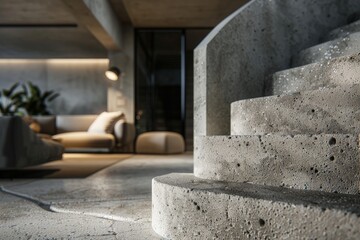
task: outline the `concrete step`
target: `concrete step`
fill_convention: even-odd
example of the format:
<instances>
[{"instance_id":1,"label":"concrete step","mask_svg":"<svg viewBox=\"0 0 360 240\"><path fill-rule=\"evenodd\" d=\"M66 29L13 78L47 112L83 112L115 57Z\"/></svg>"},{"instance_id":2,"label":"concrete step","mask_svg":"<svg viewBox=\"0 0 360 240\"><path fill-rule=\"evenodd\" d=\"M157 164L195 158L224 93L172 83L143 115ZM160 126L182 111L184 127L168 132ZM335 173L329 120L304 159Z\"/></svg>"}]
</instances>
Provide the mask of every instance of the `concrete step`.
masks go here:
<instances>
[{"instance_id":1,"label":"concrete step","mask_svg":"<svg viewBox=\"0 0 360 240\"><path fill-rule=\"evenodd\" d=\"M327 42L323 43L301 51L298 55L294 56L292 60L292 65L295 67L317 62L320 62L330 60L336 57L347 56L352 55L360 52L360 32L349 34L348 36L340 38Z\"/></svg>"},{"instance_id":2,"label":"concrete step","mask_svg":"<svg viewBox=\"0 0 360 240\"><path fill-rule=\"evenodd\" d=\"M338 38L345 37L352 33L356 32L360 32L360 20L359 20L347 25L343 26L333 30L326 35L323 40L325 41L329 41Z\"/></svg>"},{"instance_id":3,"label":"concrete step","mask_svg":"<svg viewBox=\"0 0 360 240\"><path fill-rule=\"evenodd\" d=\"M238 101L231 104L231 135L254 135L277 134L287 135L302 134L319 134L324 133L335 134L360 133L360 85L352 85L350 86L342 86L330 89L326 88L287 95L281 95L250 99Z\"/></svg>"},{"instance_id":4,"label":"concrete step","mask_svg":"<svg viewBox=\"0 0 360 240\"><path fill-rule=\"evenodd\" d=\"M335 58L331 60L290 69L275 73L267 80L265 88L265 96L273 95L286 94L308 90L313 90L325 87L333 87L343 85L360 84L360 54L356 54L351 56L345 57Z\"/></svg>"},{"instance_id":5,"label":"concrete step","mask_svg":"<svg viewBox=\"0 0 360 240\"><path fill-rule=\"evenodd\" d=\"M219 182L199 179L190 174L171 174L153 178L152 211L152 227L160 235L168 239L360 239L360 198L356 195L351 195L299 190L257 185L246 183Z\"/></svg>"},{"instance_id":6,"label":"concrete step","mask_svg":"<svg viewBox=\"0 0 360 240\"><path fill-rule=\"evenodd\" d=\"M212 180L235 182L248 182L265 185L310 190L355 194L360 193L360 162L359 135L325 134L318 135L252 135L230 136L195 136L195 143L196 149L194 153L194 173L196 177Z\"/></svg>"}]
</instances>

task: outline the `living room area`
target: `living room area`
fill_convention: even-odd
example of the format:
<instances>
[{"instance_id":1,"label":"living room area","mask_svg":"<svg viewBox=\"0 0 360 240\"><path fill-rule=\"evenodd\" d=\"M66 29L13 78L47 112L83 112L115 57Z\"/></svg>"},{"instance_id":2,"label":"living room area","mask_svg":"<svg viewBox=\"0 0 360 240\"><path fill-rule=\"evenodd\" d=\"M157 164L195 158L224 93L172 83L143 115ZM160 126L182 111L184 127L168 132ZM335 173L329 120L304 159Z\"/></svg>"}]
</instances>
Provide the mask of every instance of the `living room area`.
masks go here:
<instances>
[{"instance_id":1,"label":"living room area","mask_svg":"<svg viewBox=\"0 0 360 240\"><path fill-rule=\"evenodd\" d=\"M0 239L360 239L360 77L360 0L182 0L0 0Z\"/></svg>"},{"instance_id":2,"label":"living room area","mask_svg":"<svg viewBox=\"0 0 360 240\"><path fill-rule=\"evenodd\" d=\"M0 0L0 213L0 239L162 239L151 228L151 210L152 178L174 172L193 173L194 85L194 50L219 22L246 2L242 0L236 1L190 1L172 2L161 0L152 1L128 0Z\"/></svg>"}]
</instances>

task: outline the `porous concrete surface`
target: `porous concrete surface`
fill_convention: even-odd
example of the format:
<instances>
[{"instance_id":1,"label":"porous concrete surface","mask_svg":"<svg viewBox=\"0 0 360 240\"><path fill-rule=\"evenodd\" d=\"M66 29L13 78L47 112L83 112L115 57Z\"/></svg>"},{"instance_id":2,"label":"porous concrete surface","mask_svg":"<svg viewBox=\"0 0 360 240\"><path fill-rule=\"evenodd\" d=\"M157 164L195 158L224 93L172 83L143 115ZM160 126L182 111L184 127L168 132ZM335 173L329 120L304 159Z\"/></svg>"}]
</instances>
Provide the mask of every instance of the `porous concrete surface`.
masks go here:
<instances>
[{"instance_id":1,"label":"porous concrete surface","mask_svg":"<svg viewBox=\"0 0 360 240\"><path fill-rule=\"evenodd\" d=\"M307 65L278 72L269 77L267 80L265 88L265 96L273 95L286 94L309 90L314 90L325 87L333 87L345 85L358 84L360 83L360 54L356 54L351 56L345 57L335 58L331 60Z\"/></svg>"},{"instance_id":2,"label":"porous concrete surface","mask_svg":"<svg viewBox=\"0 0 360 240\"><path fill-rule=\"evenodd\" d=\"M356 32L360 32L360 20L359 20L350 24L342 26L331 31L322 39L325 41L327 41L338 38L345 37L352 33Z\"/></svg>"},{"instance_id":3,"label":"porous concrete surface","mask_svg":"<svg viewBox=\"0 0 360 240\"><path fill-rule=\"evenodd\" d=\"M314 46L301 51L299 54L294 56L292 60L293 66L299 66L317 62L326 61L332 59L336 57L347 56L352 55L356 53L360 53L360 31L341 38Z\"/></svg>"},{"instance_id":4,"label":"porous concrete surface","mask_svg":"<svg viewBox=\"0 0 360 240\"><path fill-rule=\"evenodd\" d=\"M239 100L262 96L263 92L264 81L267 76L273 73L290 67L290 60L293 55L306 48L315 45L322 36L334 28L345 24L348 17L360 9L360 0L309 0L305 1L291 0L258 0L250 2L227 18L216 27L212 31L195 50L195 82L194 87L195 113L194 117L195 135L230 135L230 103Z\"/></svg>"},{"instance_id":5,"label":"porous concrete surface","mask_svg":"<svg viewBox=\"0 0 360 240\"><path fill-rule=\"evenodd\" d=\"M231 135L261 135L273 133L285 135L298 134L319 134L326 133L330 134L339 133L343 134L352 133L360 133L360 85L353 85L351 86L341 86L329 89L326 88L313 91L309 91L287 95L280 95L253 99L249 99L235 102L231 105L232 110L231 121Z\"/></svg>"},{"instance_id":6,"label":"porous concrete surface","mask_svg":"<svg viewBox=\"0 0 360 240\"><path fill-rule=\"evenodd\" d=\"M225 136L195 136L195 143L198 148L194 155L194 175L200 178L220 181L239 182L249 182L263 185L311 190L356 194L360 192L360 164L359 135L328 135L322 134L320 135L303 135L283 136L279 135Z\"/></svg>"},{"instance_id":7,"label":"porous concrete surface","mask_svg":"<svg viewBox=\"0 0 360 240\"><path fill-rule=\"evenodd\" d=\"M31 200L13 195L0 191L0 239L137 239L163 239L151 229L151 179L156 176L173 172L192 172L192 154L187 154L160 156L138 155L120 162L89 177L78 179L24 179L12 180L0 179L0 185L7 190L23 194L36 200ZM45 202L49 204L40 204Z\"/></svg>"},{"instance_id":8,"label":"porous concrete surface","mask_svg":"<svg viewBox=\"0 0 360 240\"><path fill-rule=\"evenodd\" d=\"M244 183L226 183L199 179L190 174L170 174L153 179L153 192L152 199L153 203L152 224L155 231L164 237L174 239L360 239L360 198L356 195L351 195L289 189Z\"/></svg>"}]
</instances>

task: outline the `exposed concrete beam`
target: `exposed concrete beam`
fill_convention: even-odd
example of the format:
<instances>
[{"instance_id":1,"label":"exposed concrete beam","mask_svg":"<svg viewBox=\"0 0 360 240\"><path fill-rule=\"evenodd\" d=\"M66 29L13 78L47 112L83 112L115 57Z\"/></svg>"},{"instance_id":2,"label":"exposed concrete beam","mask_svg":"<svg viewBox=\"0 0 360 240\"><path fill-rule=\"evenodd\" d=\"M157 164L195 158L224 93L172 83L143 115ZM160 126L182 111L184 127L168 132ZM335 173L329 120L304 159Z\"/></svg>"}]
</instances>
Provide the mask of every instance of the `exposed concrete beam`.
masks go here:
<instances>
[{"instance_id":1,"label":"exposed concrete beam","mask_svg":"<svg viewBox=\"0 0 360 240\"><path fill-rule=\"evenodd\" d=\"M106 49L114 51L122 49L122 29L121 24L118 20L110 4L107 0L62 0L70 9L79 22L81 24L85 26L102 44Z\"/></svg>"},{"instance_id":2,"label":"exposed concrete beam","mask_svg":"<svg viewBox=\"0 0 360 240\"><path fill-rule=\"evenodd\" d=\"M132 24L127 10L124 4L124 0L108 0L112 7L120 22L127 24Z\"/></svg>"}]
</instances>

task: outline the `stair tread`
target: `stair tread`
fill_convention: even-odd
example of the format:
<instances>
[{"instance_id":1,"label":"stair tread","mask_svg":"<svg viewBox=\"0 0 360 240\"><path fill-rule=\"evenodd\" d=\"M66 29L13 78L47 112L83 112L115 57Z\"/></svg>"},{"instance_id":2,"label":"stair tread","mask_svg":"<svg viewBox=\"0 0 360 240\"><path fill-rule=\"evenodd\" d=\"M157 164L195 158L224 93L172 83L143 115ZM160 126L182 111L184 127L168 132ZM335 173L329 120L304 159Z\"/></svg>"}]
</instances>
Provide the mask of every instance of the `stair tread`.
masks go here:
<instances>
[{"instance_id":1,"label":"stair tread","mask_svg":"<svg viewBox=\"0 0 360 240\"><path fill-rule=\"evenodd\" d=\"M249 183L240 183L217 181L203 179L195 177L192 173L171 173L166 175L155 177L154 181L165 184L185 188L194 191L203 191L212 192L216 194L238 195L244 197L265 199L271 201L285 202L297 205L308 205L316 207L319 206L328 208L341 210L347 212L356 214L360 216L360 199L358 195L334 193L329 193L317 191L292 189L286 188L260 185Z\"/></svg>"},{"instance_id":2,"label":"stair tread","mask_svg":"<svg viewBox=\"0 0 360 240\"><path fill-rule=\"evenodd\" d=\"M350 24L342 26L333 30L328 33L324 39L326 41L342 37L345 37L350 34L356 32L360 31L360 20L359 20Z\"/></svg>"},{"instance_id":3,"label":"stair tread","mask_svg":"<svg viewBox=\"0 0 360 240\"><path fill-rule=\"evenodd\" d=\"M274 238L287 234L291 237L300 236L313 239L317 237L336 239L340 237L345 238L351 238L360 235L360 198L356 195L339 194L291 189L243 183L220 182L196 178L191 174L174 173L158 177L153 179L153 227L156 232L164 237L179 239L189 239L195 236L203 239L220 236L224 239L242 238L252 236L258 236Z\"/></svg>"},{"instance_id":4,"label":"stair tread","mask_svg":"<svg viewBox=\"0 0 360 240\"><path fill-rule=\"evenodd\" d=\"M242 100L231 103L231 135L238 135L291 134L309 134L332 133L356 133L360 132L359 109L360 111L360 85L352 85L348 86L340 86L333 88L327 88L297 93Z\"/></svg>"},{"instance_id":5,"label":"stair tread","mask_svg":"<svg viewBox=\"0 0 360 240\"><path fill-rule=\"evenodd\" d=\"M266 185L332 192L355 194L360 192L360 166L359 157L360 153L359 146L359 134L319 134L317 135L253 135L209 136L195 136L195 145L197 149L194 155L194 172L195 176L205 179L234 182L249 182Z\"/></svg>"},{"instance_id":6,"label":"stair tread","mask_svg":"<svg viewBox=\"0 0 360 240\"><path fill-rule=\"evenodd\" d=\"M349 56L336 58L330 60L289 69L277 72L267 79L265 90L265 95L273 95L286 94L309 90L315 90L324 87L334 87L342 85L356 84L360 83L360 60L360 53Z\"/></svg>"},{"instance_id":7,"label":"stair tread","mask_svg":"<svg viewBox=\"0 0 360 240\"><path fill-rule=\"evenodd\" d=\"M356 32L340 38L334 40L319 44L303 50L297 55L293 57L293 66L299 66L317 62L325 61L330 60L336 57L346 56L351 55L355 52L360 52L360 32Z\"/></svg>"}]
</instances>

